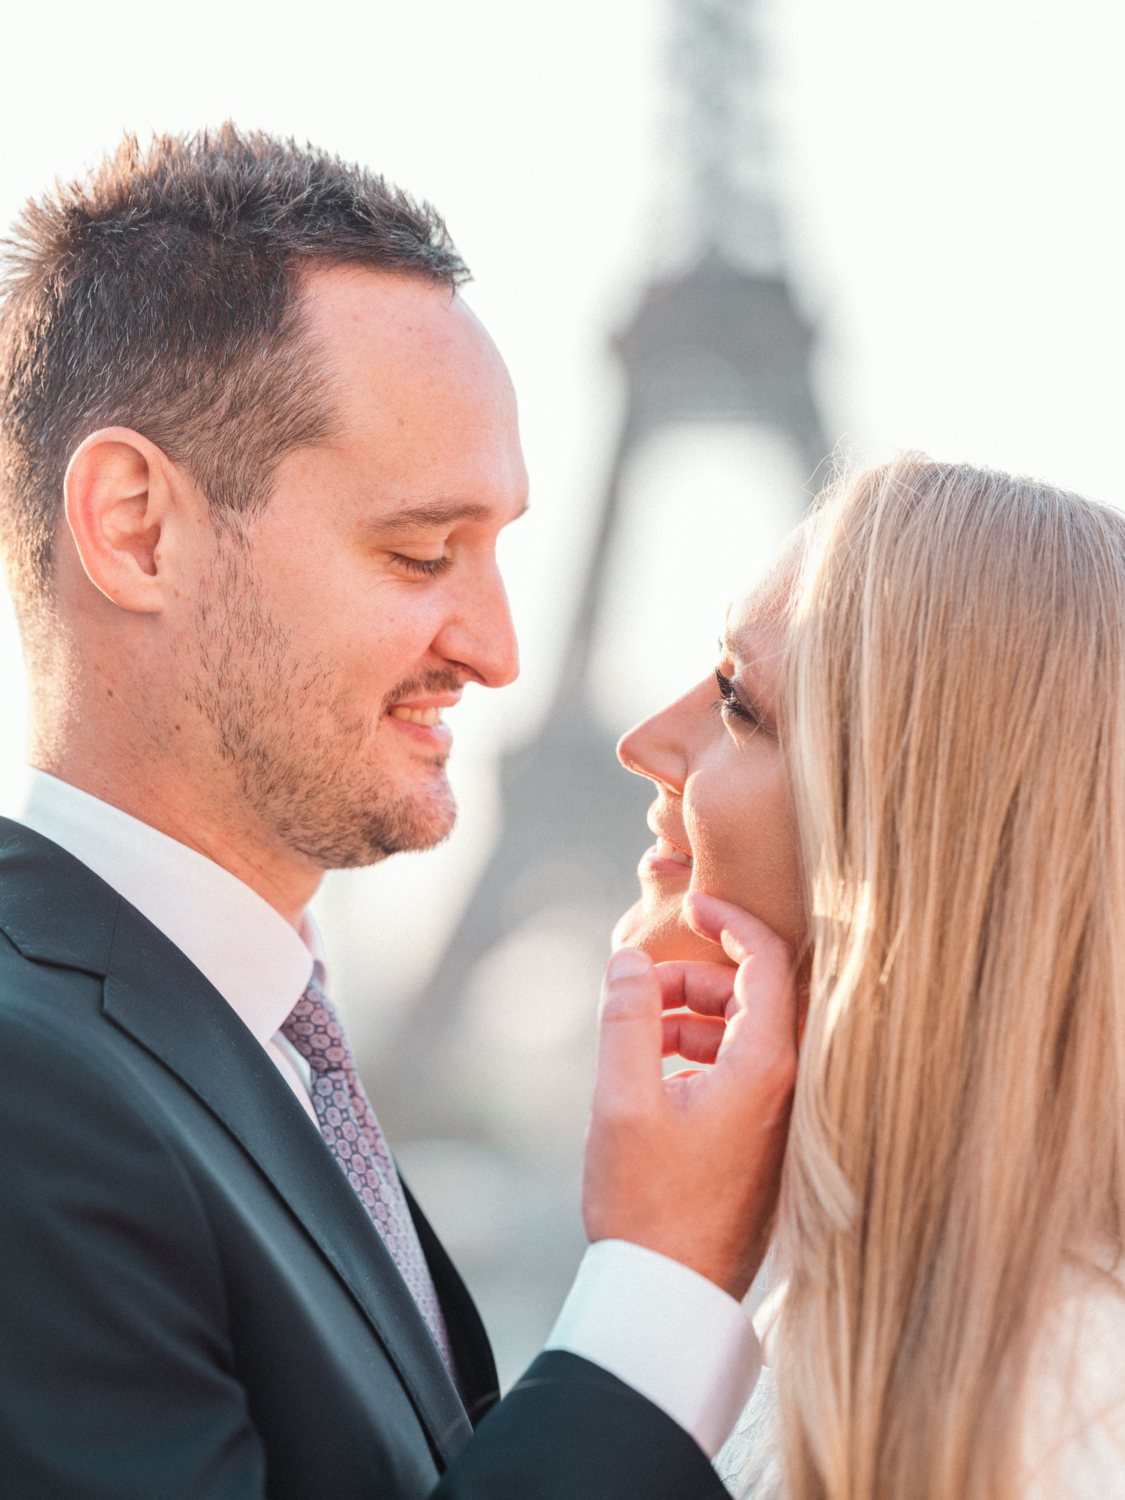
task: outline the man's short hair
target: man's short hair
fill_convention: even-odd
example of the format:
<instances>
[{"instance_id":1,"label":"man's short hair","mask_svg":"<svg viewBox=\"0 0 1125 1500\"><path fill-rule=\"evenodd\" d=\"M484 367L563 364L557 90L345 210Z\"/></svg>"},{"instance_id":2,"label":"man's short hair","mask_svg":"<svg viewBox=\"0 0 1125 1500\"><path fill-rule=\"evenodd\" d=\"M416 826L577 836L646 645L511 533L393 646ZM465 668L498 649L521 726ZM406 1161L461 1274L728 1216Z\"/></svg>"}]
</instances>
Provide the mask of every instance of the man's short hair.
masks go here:
<instances>
[{"instance_id":1,"label":"man's short hair","mask_svg":"<svg viewBox=\"0 0 1125 1500\"><path fill-rule=\"evenodd\" d=\"M333 415L326 364L303 331L299 314L301 275L318 268L348 265L422 277L454 288L469 275L438 215L372 173L317 150L256 132L242 133L229 123L216 132L158 137L143 151L132 135L88 177L29 203L6 243L5 301L0 315L0 538L13 599L26 627L50 598L53 544L63 505L63 481L70 454L86 435L104 426L123 425L140 432L189 472L207 495L216 523L263 506L282 456L330 434Z\"/></svg>"}]
</instances>

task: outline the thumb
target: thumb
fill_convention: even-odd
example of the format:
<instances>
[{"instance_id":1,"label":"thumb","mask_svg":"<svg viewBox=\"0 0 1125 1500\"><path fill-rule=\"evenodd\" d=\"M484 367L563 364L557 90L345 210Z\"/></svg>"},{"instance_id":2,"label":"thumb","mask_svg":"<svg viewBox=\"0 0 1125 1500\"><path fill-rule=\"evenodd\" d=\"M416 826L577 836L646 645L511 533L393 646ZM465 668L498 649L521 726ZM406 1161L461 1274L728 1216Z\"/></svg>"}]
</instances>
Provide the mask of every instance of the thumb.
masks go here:
<instances>
[{"instance_id":1,"label":"thumb","mask_svg":"<svg viewBox=\"0 0 1125 1500\"><path fill-rule=\"evenodd\" d=\"M624 948L612 955L607 966L601 1000L594 1111L631 1112L662 1097L663 1015L662 995L652 960L640 949Z\"/></svg>"}]
</instances>

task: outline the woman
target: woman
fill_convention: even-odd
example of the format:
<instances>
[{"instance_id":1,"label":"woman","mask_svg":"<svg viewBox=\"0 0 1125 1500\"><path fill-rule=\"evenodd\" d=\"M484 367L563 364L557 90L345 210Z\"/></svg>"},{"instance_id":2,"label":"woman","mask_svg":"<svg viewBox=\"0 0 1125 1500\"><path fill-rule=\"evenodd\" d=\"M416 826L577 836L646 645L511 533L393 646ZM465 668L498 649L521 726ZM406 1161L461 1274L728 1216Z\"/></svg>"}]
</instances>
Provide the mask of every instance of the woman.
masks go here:
<instances>
[{"instance_id":1,"label":"woman","mask_svg":"<svg viewBox=\"0 0 1125 1500\"><path fill-rule=\"evenodd\" d=\"M797 950L807 1010L777 1225L776 1264L785 1292L767 1348L780 1411L772 1435L788 1500L946 1500L1125 1495L1125 1296L1120 1275L1125 1218L1125 516L1042 485L910 456L858 475L825 498L766 584L732 611L715 685L709 681L622 740L624 764L655 781L657 845L641 864L643 895L616 935L659 958L716 958L684 917L683 895L694 888L740 902Z\"/></svg>"}]
</instances>

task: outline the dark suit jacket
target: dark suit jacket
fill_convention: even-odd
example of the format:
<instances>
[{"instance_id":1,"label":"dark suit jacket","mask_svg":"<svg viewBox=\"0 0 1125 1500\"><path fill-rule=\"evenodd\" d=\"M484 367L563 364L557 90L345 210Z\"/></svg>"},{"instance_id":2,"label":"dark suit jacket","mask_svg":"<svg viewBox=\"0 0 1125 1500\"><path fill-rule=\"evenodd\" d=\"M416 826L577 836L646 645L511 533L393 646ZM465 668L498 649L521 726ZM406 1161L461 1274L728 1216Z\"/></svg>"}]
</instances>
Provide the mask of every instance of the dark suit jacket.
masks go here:
<instances>
[{"instance_id":1,"label":"dark suit jacket","mask_svg":"<svg viewBox=\"0 0 1125 1500\"><path fill-rule=\"evenodd\" d=\"M268 1057L221 996L173 944L86 867L45 838L0 818L0 1492L19 1500L434 1500L693 1500L726 1495L696 1444L654 1405L599 1368L567 1353L545 1353L499 1405L491 1351L471 1298L420 1211L410 1203L450 1330L464 1405L394 1264L337 1164Z\"/></svg>"}]
</instances>

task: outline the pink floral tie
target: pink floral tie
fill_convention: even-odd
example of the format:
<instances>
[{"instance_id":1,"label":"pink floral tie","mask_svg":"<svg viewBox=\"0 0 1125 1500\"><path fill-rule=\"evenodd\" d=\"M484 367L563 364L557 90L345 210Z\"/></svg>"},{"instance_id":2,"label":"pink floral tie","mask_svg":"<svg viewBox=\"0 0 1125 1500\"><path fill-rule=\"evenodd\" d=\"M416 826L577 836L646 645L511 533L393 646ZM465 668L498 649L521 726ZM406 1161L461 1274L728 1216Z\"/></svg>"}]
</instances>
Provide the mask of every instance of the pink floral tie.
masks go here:
<instances>
[{"instance_id":1,"label":"pink floral tie","mask_svg":"<svg viewBox=\"0 0 1125 1500\"><path fill-rule=\"evenodd\" d=\"M312 1073L312 1102L324 1139L368 1213L404 1279L455 1382L456 1374L444 1318L388 1146L356 1071L355 1059L334 1008L314 978L279 1030L308 1062Z\"/></svg>"}]
</instances>

